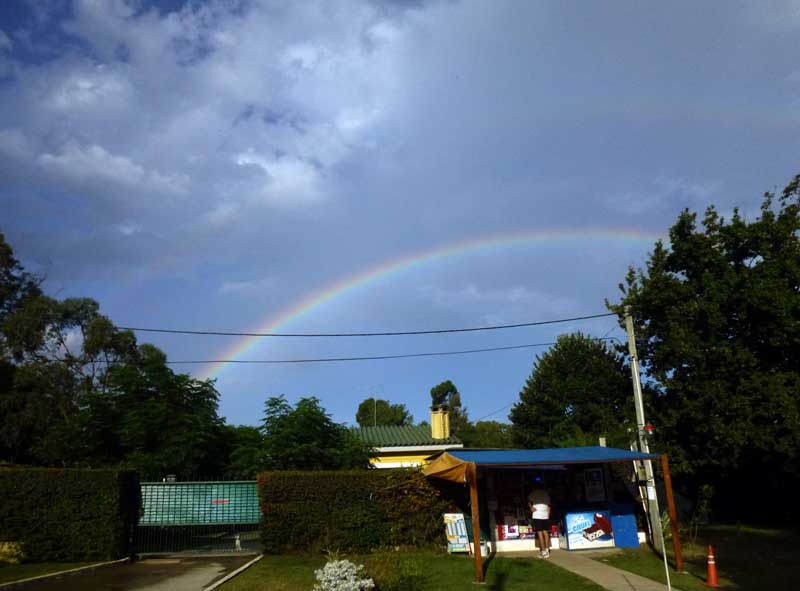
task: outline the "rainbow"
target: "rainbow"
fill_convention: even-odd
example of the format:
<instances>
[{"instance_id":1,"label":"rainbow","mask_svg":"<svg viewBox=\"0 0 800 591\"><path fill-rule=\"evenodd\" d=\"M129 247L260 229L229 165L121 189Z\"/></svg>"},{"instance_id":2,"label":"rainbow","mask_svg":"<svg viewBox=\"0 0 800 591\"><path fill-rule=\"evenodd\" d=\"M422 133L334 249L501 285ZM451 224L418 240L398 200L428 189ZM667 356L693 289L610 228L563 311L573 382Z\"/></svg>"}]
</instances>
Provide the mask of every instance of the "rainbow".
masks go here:
<instances>
[{"instance_id":1,"label":"rainbow","mask_svg":"<svg viewBox=\"0 0 800 591\"><path fill-rule=\"evenodd\" d=\"M453 243L383 262L365 271L344 278L308 295L298 303L268 318L254 329L246 332L261 333L277 332L286 325L307 315L333 300L345 294L399 274L444 259L488 249L543 243L578 241L615 241L636 242L651 245L662 236L652 232L627 228L574 228L525 231L485 236ZM240 339L214 358L223 360L238 359L259 345L265 337L246 336ZM198 377L205 379L218 377L226 365L225 361L207 365Z\"/></svg>"}]
</instances>

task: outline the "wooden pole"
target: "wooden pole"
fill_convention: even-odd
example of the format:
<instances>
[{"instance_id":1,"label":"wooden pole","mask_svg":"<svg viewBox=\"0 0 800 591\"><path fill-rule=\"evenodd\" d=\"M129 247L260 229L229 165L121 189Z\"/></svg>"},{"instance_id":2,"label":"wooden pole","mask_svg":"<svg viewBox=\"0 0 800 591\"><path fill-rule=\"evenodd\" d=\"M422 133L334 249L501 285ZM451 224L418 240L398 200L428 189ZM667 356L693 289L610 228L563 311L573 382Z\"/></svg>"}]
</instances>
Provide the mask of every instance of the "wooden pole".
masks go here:
<instances>
[{"instance_id":1,"label":"wooden pole","mask_svg":"<svg viewBox=\"0 0 800 591\"><path fill-rule=\"evenodd\" d=\"M472 462L468 464L467 473L470 489L470 500L473 525L473 543L476 583L484 583L484 577L480 542L479 503L477 480L477 468L475 463Z\"/></svg>"},{"instance_id":2,"label":"wooden pole","mask_svg":"<svg viewBox=\"0 0 800 591\"><path fill-rule=\"evenodd\" d=\"M672 536L676 563L676 567L679 572L683 571L683 563L678 528L678 519L674 499L670 473L667 455L663 454L661 457L661 463L666 491Z\"/></svg>"}]
</instances>

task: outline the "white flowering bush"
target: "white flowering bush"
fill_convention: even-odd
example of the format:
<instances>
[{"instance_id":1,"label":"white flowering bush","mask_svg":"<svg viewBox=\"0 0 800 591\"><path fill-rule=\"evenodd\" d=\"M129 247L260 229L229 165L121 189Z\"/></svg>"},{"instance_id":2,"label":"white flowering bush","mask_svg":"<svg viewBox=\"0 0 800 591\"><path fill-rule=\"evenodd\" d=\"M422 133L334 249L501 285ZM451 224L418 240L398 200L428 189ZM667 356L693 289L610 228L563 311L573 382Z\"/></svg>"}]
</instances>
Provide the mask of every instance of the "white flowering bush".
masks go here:
<instances>
[{"instance_id":1,"label":"white flowering bush","mask_svg":"<svg viewBox=\"0 0 800 591\"><path fill-rule=\"evenodd\" d=\"M363 565L357 565L347 560L333 560L326 563L324 567L315 571L317 583L313 588L313 591L368 591L374 588L375 584L371 578L360 578L360 575L364 568Z\"/></svg>"}]
</instances>

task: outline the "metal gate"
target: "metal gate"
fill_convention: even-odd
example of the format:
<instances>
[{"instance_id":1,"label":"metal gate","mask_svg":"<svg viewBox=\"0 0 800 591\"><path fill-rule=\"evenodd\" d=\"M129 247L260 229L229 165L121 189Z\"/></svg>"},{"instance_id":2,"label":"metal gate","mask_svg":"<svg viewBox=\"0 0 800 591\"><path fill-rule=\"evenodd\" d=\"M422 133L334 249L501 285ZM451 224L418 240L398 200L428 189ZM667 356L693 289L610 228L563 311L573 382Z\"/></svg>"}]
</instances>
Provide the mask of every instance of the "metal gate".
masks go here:
<instances>
[{"instance_id":1,"label":"metal gate","mask_svg":"<svg viewBox=\"0 0 800 591\"><path fill-rule=\"evenodd\" d=\"M150 554L246 552L260 552L259 529L260 514L256 481L231 481L227 482L141 482L141 501L140 514L134 540L136 554Z\"/></svg>"}]
</instances>

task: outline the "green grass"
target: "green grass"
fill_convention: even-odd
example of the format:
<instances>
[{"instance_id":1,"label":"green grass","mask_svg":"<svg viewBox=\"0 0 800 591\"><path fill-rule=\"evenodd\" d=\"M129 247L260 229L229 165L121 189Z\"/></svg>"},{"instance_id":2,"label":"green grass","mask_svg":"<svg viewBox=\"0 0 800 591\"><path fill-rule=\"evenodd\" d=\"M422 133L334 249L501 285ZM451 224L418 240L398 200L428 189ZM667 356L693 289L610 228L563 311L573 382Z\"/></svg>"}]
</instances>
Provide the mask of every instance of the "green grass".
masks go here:
<instances>
[{"instance_id":1,"label":"green grass","mask_svg":"<svg viewBox=\"0 0 800 591\"><path fill-rule=\"evenodd\" d=\"M86 562L75 562L73 563L35 563L15 565L0 564L0 584L7 583L24 579L63 571L89 565L96 563Z\"/></svg>"},{"instance_id":2,"label":"green grass","mask_svg":"<svg viewBox=\"0 0 800 591\"><path fill-rule=\"evenodd\" d=\"M737 590L766 589L773 591L788 591L797 589L800 578L800 535L790 530L760 528L734 525L705 527L694 541L682 538L682 550L685 574L675 572L670 540L668 543L668 557L672 584L682 591L708 591L704 584L707 574L707 552L709 543L714 547L720 585L724 588ZM662 559L647 547L636 549L627 549L598 559L608 564L665 583Z\"/></svg>"},{"instance_id":3,"label":"green grass","mask_svg":"<svg viewBox=\"0 0 800 591\"><path fill-rule=\"evenodd\" d=\"M352 561L366 566L368 574L385 569L389 558L393 569L407 567L424 575L419 591L457 591L474 590L474 568L472 558L460 555L449 556L443 553L418 551L416 552L358 556L347 556ZM603 591L596 584L545 561L533 558L495 558L488 564L485 589L493 591L528 591L534 588L538 591ZM222 587L220 591L309 591L315 583L314 570L324 565L325 559L320 556L283 556L266 556L252 567Z\"/></svg>"}]
</instances>

